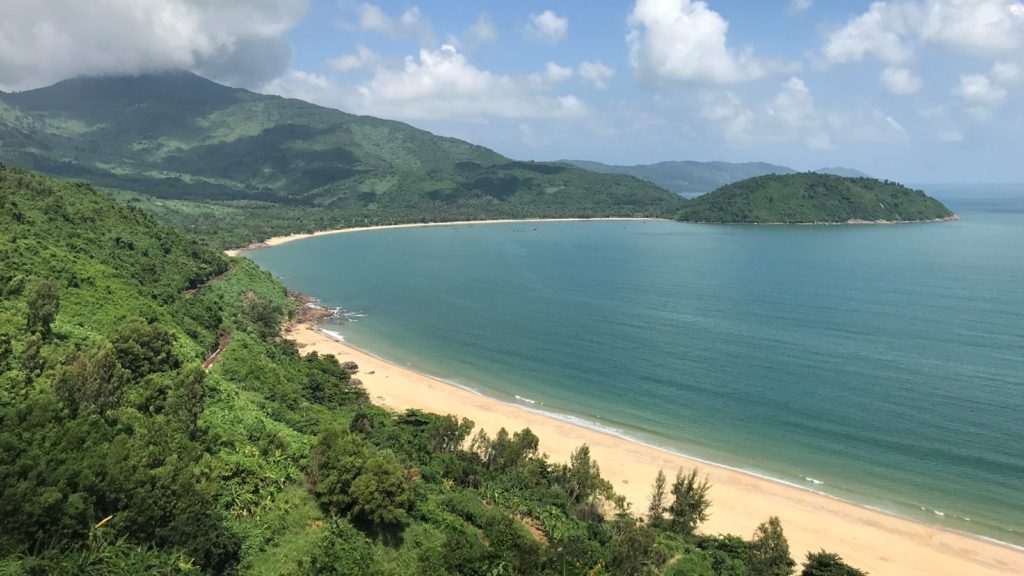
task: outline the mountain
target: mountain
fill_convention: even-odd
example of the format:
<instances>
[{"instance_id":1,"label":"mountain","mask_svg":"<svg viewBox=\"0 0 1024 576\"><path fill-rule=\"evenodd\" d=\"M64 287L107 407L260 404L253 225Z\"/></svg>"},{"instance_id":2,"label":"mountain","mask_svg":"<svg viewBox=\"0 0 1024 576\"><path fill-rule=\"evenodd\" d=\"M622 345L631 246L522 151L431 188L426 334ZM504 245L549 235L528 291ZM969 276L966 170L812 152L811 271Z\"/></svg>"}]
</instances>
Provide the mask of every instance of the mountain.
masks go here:
<instances>
[{"instance_id":1,"label":"mountain","mask_svg":"<svg viewBox=\"0 0 1024 576\"><path fill-rule=\"evenodd\" d=\"M537 217L664 216L680 208L679 198L648 183L623 175L601 175L566 164L511 161L489 149L452 138L440 137L403 123L350 114L300 101L226 87L187 72L171 72L133 76L74 78L43 88L16 93L0 93L0 161L61 177L87 180L135 203L180 228L201 234L220 246L236 246L279 234L347 226L429 221Z\"/></svg>"},{"instance_id":2,"label":"mountain","mask_svg":"<svg viewBox=\"0 0 1024 576\"><path fill-rule=\"evenodd\" d=\"M788 174L796 172L790 168L761 162L733 163L716 161L708 162L686 161L667 161L654 164L626 166L620 165L610 165L591 161L573 160L567 162L585 169L602 173L630 175L650 182L683 196L690 197L704 194L724 185L751 177L769 174Z\"/></svg>"},{"instance_id":3,"label":"mountain","mask_svg":"<svg viewBox=\"0 0 1024 576\"><path fill-rule=\"evenodd\" d=\"M845 167L823 167L813 171L822 174L828 174L845 177L860 178L870 178L871 176L859 170Z\"/></svg>"},{"instance_id":4,"label":"mountain","mask_svg":"<svg viewBox=\"0 0 1024 576\"><path fill-rule=\"evenodd\" d=\"M759 176L731 184L688 202L677 217L684 221L718 223L844 223L862 221L872 222L877 221L897 222L935 220L954 217L953 213L941 203L921 192L896 183L867 178L852 178L816 173L797 173L799 174Z\"/></svg>"}]
</instances>

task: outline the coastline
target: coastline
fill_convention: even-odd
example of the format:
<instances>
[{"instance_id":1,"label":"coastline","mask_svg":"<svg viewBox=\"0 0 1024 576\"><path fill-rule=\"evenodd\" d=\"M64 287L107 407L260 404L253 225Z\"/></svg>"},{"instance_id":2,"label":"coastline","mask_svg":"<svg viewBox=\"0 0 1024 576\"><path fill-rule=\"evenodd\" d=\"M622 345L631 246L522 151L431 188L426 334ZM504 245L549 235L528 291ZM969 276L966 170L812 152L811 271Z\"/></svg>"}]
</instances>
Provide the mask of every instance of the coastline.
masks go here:
<instances>
[{"instance_id":1,"label":"coastline","mask_svg":"<svg viewBox=\"0 0 1024 576\"><path fill-rule=\"evenodd\" d=\"M701 530L708 533L734 533L749 538L758 524L774 514L781 518L795 560L802 561L808 551L826 550L838 553L853 565L874 574L941 574L1006 575L1024 573L1024 551L987 539L934 526L859 505L815 491L728 467L702 461L488 397L389 362L324 334L314 322L305 321L287 326L283 335L296 341L303 353L314 351L335 355L340 361L354 361L361 367L358 376L374 403L397 411L412 408L469 418L493 435L502 425L511 431L529 427L540 437L540 448L556 462L567 461L570 452L580 444L588 444L606 479L631 503L634 513L646 509L651 484L660 467L670 476L674 470L696 467L711 480L711 517Z\"/></svg>"},{"instance_id":2,"label":"coastline","mask_svg":"<svg viewBox=\"0 0 1024 576\"><path fill-rule=\"evenodd\" d=\"M659 218L637 217L598 217L594 218L540 218L518 219L500 219L457 221L414 223L374 226L329 229L308 233L297 233L273 237L244 247L225 250L225 254L232 257L236 257L253 250L271 247L299 240L323 236L347 233L413 228L495 224L524 223L557 222L616 221L644 221L665 220Z\"/></svg>"},{"instance_id":3,"label":"coastline","mask_svg":"<svg viewBox=\"0 0 1024 576\"><path fill-rule=\"evenodd\" d=\"M960 220L959 215L955 213L947 217L922 220L873 220L853 219L842 221L800 222L726 222L706 221L680 220L680 223L695 224L758 226L849 226L882 225L922 224L948 222L956 222Z\"/></svg>"}]
</instances>

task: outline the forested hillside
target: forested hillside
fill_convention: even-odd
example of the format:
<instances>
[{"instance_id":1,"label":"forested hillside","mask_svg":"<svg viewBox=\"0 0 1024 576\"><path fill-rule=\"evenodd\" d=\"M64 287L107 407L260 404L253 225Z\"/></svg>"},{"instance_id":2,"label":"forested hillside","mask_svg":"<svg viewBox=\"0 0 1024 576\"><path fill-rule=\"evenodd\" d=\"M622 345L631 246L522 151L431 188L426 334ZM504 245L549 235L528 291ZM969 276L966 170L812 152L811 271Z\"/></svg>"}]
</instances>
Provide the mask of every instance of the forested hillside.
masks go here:
<instances>
[{"instance_id":1,"label":"forested hillside","mask_svg":"<svg viewBox=\"0 0 1024 576\"><path fill-rule=\"evenodd\" d=\"M301 355L293 343L279 337L281 324L298 310L282 286L246 259L230 259L83 184L57 181L0 165L0 498L0 575L276 574L465 575L494 574L785 574L792 564L779 521L769 518L750 538L698 535L699 525L708 512L707 487L695 470L656 481L650 511L626 510L583 445L567 463L550 462L538 452L538 438L529 431L475 433L471 421L413 411L392 413L372 405L356 379L332 357ZM812 554L804 574L852 574L837 556Z\"/></svg>"},{"instance_id":2,"label":"forested hillside","mask_svg":"<svg viewBox=\"0 0 1024 576\"><path fill-rule=\"evenodd\" d=\"M190 73L174 72L125 77L77 78L35 90L0 95L0 161L58 176L84 179L146 209L177 228L198 234L220 247L233 247L281 234L329 228L414 222L536 217L665 216L680 208L679 198L651 184L628 176L595 174L567 164L512 161L488 149L451 138L440 137L399 122L354 115L292 99L261 95L217 84Z\"/></svg>"},{"instance_id":3,"label":"forested hillside","mask_svg":"<svg viewBox=\"0 0 1024 576\"><path fill-rule=\"evenodd\" d=\"M860 177L854 178L815 173L800 173L787 175L769 175L752 178L728 185L691 201L680 212L678 219L685 221L716 223L769 223L792 224L802 223L903 222L936 220L954 217L953 213L940 202L920 191L892 182Z\"/></svg>"},{"instance_id":4,"label":"forested hillside","mask_svg":"<svg viewBox=\"0 0 1024 576\"><path fill-rule=\"evenodd\" d=\"M572 160L571 164L596 172L612 174L627 174L651 182L665 189L686 197L692 197L710 192L722 186L748 178L769 174L788 174L796 172L792 168L761 162L736 163L716 161L707 162L691 161L668 161L642 165L611 165L592 161Z\"/></svg>"}]
</instances>

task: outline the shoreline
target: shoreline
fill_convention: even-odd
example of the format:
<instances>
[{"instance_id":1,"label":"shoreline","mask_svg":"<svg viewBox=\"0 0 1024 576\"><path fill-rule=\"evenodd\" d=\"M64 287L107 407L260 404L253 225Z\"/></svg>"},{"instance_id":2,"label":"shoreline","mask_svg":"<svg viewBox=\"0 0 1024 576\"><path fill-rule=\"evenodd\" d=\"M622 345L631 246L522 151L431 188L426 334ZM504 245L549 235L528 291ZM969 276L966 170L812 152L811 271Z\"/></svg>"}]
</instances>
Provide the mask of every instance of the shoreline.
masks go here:
<instances>
[{"instance_id":1,"label":"shoreline","mask_svg":"<svg viewBox=\"0 0 1024 576\"><path fill-rule=\"evenodd\" d=\"M756 526L772 515L780 516L795 560L802 561L807 552L823 549L840 554L847 562L872 574L938 574L1007 575L1024 573L1024 552L1018 547L986 537L948 529L859 504L786 481L695 458L608 431L604 431L523 406L489 397L475 390L440 380L388 361L327 335L313 322L299 322L286 327L284 335L296 341L301 351L334 354L340 361L353 360L361 367L358 376L374 403L396 411L411 408L466 417L492 435L502 426L512 431L530 427L540 438L540 449L555 462L567 461L570 451L584 443L588 444L606 479L630 502L635 513L646 508L650 486L659 468L671 476L672 470L697 467L711 480L711 517L701 530L707 533L734 533L749 539Z\"/></svg>"},{"instance_id":2,"label":"shoreline","mask_svg":"<svg viewBox=\"0 0 1024 576\"><path fill-rule=\"evenodd\" d=\"M956 222L960 220L959 215L955 213L947 217L921 220L872 220L852 219L844 221L798 222L726 222L708 221L678 220L682 223L693 224L722 225L755 226L861 226L870 225L878 226L912 224L923 224L949 222Z\"/></svg>"},{"instance_id":3,"label":"shoreline","mask_svg":"<svg viewBox=\"0 0 1024 576\"><path fill-rule=\"evenodd\" d=\"M495 224L526 223L561 222L616 221L672 221L667 219L648 217L607 217L581 218L542 218L474 220L415 223L330 229L307 233L296 233L268 238L264 241L251 244L244 247L225 250L225 254L232 257L236 257L250 251L277 246L299 240L330 235L347 233L414 228Z\"/></svg>"}]
</instances>

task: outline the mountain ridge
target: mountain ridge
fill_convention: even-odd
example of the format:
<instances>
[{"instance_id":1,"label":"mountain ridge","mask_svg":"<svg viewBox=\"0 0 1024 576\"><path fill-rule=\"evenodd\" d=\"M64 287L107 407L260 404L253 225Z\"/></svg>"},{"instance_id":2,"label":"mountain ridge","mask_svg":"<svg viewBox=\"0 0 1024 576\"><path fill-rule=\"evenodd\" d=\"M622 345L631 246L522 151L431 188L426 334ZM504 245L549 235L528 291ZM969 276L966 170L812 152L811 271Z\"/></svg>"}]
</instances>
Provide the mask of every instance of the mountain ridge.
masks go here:
<instances>
[{"instance_id":1,"label":"mountain ridge","mask_svg":"<svg viewBox=\"0 0 1024 576\"><path fill-rule=\"evenodd\" d=\"M23 92L0 94L0 161L60 177L84 179L150 211L166 222L206 237L220 247L242 246L275 235L331 228L416 222L541 217L667 216L680 208L680 199L650 183L624 175L601 175L565 164L515 161L484 147L453 138L435 135L401 122L356 115L298 100L266 95L224 86L188 72L166 72L131 76L82 77Z\"/></svg>"}]
</instances>

